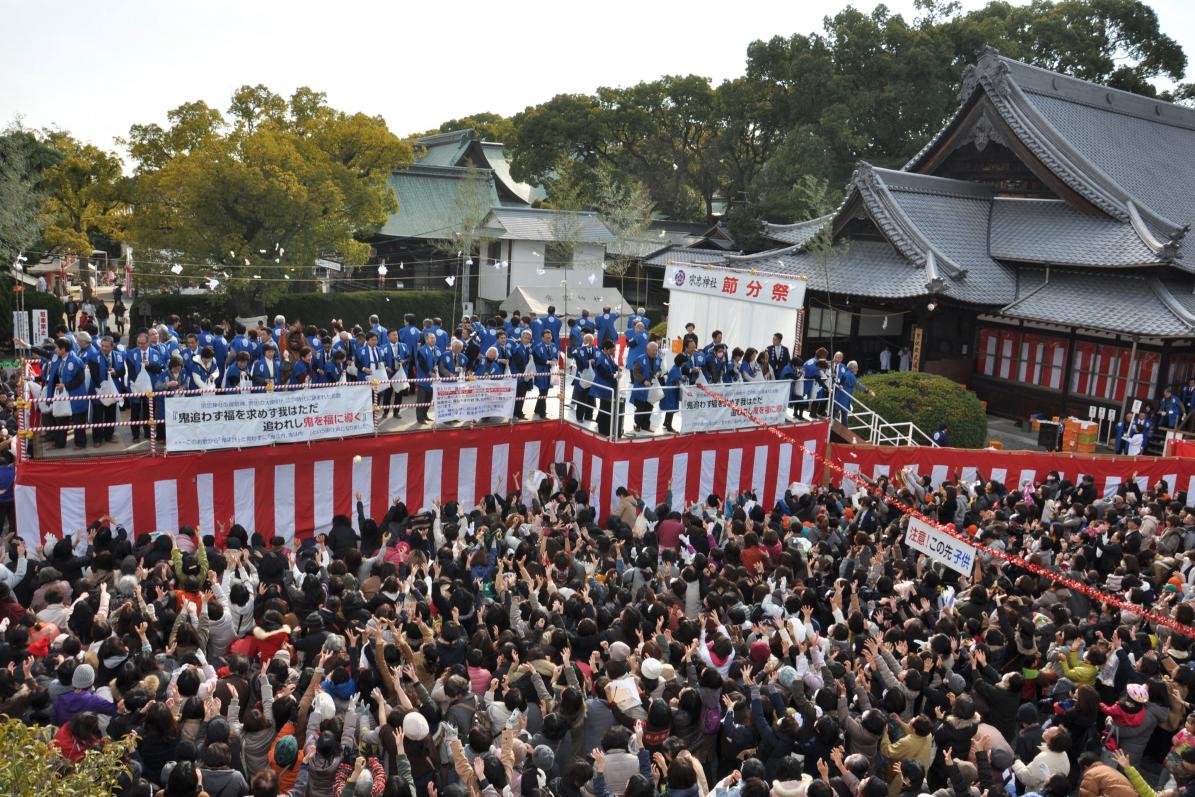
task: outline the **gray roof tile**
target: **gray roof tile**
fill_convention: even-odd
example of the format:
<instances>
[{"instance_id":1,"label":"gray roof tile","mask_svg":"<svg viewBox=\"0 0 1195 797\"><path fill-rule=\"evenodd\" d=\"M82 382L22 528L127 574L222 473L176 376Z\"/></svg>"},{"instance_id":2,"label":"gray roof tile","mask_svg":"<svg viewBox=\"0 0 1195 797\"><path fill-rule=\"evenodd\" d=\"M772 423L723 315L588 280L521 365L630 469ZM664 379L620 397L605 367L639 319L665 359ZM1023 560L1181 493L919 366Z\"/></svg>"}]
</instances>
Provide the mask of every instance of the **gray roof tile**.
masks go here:
<instances>
[{"instance_id":1,"label":"gray roof tile","mask_svg":"<svg viewBox=\"0 0 1195 797\"><path fill-rule=\"evenodd\" d=\"M833 218L833 214L791 224L776 224L765 222L762 231L764 237L777 242L790 245L802 246L812 239L827 222Z\"/></svg>"},{"instance_id":2,"label":"gray roof tile","mask_svg":"<svg viewBox=\"0 0 1195 797\"><path fill-rule=\"evenodd\" d=\"M826 254L798 251L793 247L737 257L731 257L717 267L732 270L770 272L790 276L806 276L807 290L863 297L890 298L916 297L927 294L925 272L911 263L886 241L854 240L835 246Z\"/></svg>"},{"instance_id":3,"label":"gray roof tile","mask_svg":"<svg viewBox=\"0 0 1195 797\"><path fill-rule=\"evenodd\" d=\"M1165 298L1182 303L1175 286L1169 287L1150 277L1122 274L1111 277L1107 273L1053 270L1047 282L1003 308L1002 314L1021 319L1153 337L1185 337L1195 333L1195 325L1181 318L1169 307ZM1188 312L1189 320L1195 321L1195 316ZM1186 285L1185 293L1189 294L1191 285ZM1195 302L1191 302L1191 309L1195 311Z\"/></svg>"},{"instance_id":4,"label":"gray roof tile","mask_svg":"<svg viewBox=\"0 0 1195 797\"><path fill-rule=\"evenodd\" d=\"M415 164L391 175L389 181L399 204L398 210L389 217L379 233L383 236L430 239L452 238L452 233L460 228L463 222L459 197L469 175L468 170L461 168ZM491 206L500 204L491 174L487 169L474 172L485 180L485 189Z\"/></svg>"},{"instance_id":5,"label":"gray roof tile","mask_svg":"<svg viewBox=\"0 0 1195 797\"><path fill-rule=\"evenodd\" d=\"M1142 242L1130 223L1081 212L1062 200L1006 198L996 198L993 203L990 236L990 250L994 257L1018 262L1095 267L1119 267L1160 264L1162 260Z\"/></svg>"},{"instance_id":6,"label":"gray roof tile","mask_svg":"<svg viewBox=\"0 0 1195 797\"><path fill-rule=\"evenodd\" d=\"M728 255L738 255L740 252L730 252L719 250L679 247L667 247L656 252L644 260L645 264L661 266L666 266L674 263L681 264L704 264L719 263L725 261Z\"/></svg>"},{"instance_id":7,"label":"gray roof tile","mask_svg":"<svg viewBox=\"0 0 1195 797\"><path fill-rule=\"evenodd\" d=\"M597 214L590 212L519 207L493 208L482 226L486 228L499 239L542 241L568 240L592 243L606 243L613 240L613 236Z\"/></svg>"}]
</instances>

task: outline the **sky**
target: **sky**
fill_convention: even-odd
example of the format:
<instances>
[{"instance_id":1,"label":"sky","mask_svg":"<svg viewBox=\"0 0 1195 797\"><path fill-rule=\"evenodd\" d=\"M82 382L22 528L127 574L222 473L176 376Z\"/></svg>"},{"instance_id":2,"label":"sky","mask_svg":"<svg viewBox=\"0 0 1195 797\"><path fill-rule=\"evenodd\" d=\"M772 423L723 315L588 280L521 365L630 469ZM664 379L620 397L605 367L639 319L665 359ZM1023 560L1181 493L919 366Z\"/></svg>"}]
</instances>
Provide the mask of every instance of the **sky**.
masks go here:
<instances>
[{"instance_id":1,"label":"sky","mask_svg":"<svg viewBox=\"0 0 1195 797\"><path fill-rule=\"evenodd\" d=\"M820 30L822 18L850 5L843 0L606 0L594 3L534 0L423 2L272 0L105 0L0 0L4 61L0 69L0 128L17 121L29 128L62 128L83 140L112 150L133 123L165 123L167 110L198 98L223 111L237 86L262 83L286 97L299 85L325 92L333 108L382 116L395 134L404 135L433 128L450 119L485 110L510 115L560 93L591 92L599 86L627 85L669 74L701 74L718 81L743 74L746 46L754 40ZM1195 64L1195 5L1186 0L1154 0L1164 31L1181 42ZM891 11L914 17L913 0L887 0ZM985 4L976 0L962 0L964 10ZM869 10L875 0L854 3Z\"/></svg>"}]
</instances>

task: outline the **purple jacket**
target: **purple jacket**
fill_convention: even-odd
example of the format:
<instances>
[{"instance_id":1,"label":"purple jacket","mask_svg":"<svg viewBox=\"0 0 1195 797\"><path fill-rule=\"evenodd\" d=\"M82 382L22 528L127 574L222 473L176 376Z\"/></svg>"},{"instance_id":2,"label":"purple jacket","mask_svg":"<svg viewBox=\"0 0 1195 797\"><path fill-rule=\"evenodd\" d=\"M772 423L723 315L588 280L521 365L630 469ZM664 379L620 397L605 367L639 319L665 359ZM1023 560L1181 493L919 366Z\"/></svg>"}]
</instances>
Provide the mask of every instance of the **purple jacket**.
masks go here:
<instances>
[{"instance_id":1,"label":"purple jacket","mask_svg":"<svg viewBox=\"0 0 1195 797\"><path fill-rule=\"evenodd\" d=\"M116 715L116 706L111 702L100 697L92 692L72 690L59 696L54 704L54 718L56 724L61 725L69 721L75 714L85 711L92 711L98 714Z\"/></svg>"}]
</instances>

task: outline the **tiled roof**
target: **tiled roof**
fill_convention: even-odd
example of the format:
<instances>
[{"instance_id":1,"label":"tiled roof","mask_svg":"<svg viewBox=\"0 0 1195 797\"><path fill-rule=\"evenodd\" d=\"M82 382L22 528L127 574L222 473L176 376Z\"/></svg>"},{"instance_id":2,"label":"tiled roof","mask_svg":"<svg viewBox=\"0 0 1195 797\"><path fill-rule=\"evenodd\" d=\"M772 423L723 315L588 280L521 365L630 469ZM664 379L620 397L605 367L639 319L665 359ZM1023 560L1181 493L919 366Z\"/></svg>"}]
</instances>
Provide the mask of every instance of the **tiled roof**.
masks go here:
<instances>
[{"instance_id":1,"label":"tiled roof","mask_svg":"<svg viewBox=\"0 0 1195 797\"><path fill-rule=\"evenodd\" d=\"M473 138L473 129L466 129L443 133L415 140L417 163L427 166L457 166Z\"/></svg>"},{"instance_id":2,"label":"tiled roof","mask_svg":"<svg viewBox=\"0 0 1195 797\"><path fill-rule=\"evenodd\" d=\"M1080 80L1002 57L993 48L986 48L964 74L959 107L943 129L904 167L910 170L922 169L959 125L975 116L964 112L984 97L1003 127L997 131L985 115L976 123L977 140L1001 139L1006 128L1031 155L1070 189L1115 220L1131 222L1147 247L1166 257L1178 257L1186 226L1195 222L1195 194L1189 189L1195 179L1195 164L1189 155L1195 148L1195 110Z\"/></svg>"},{"instance_id":3,"label":"tiled roof","mask_svg":"<svg viewBox=\"0 0 1195 797\"><path fill-rule=\"evenodd\" d=\"M570 211L520 207L493 208L482 225L499 239L542 241L568 240L593 243L606 243L612 240L613 236L597 214L592 212Z\"/></svg>"},{"instance_id":4,"label":"tiled roof","mask_svg":"<svg viewBox=\"0 0 1195 797\"><path fill-rule=\"evenodd\" d=\"M1195 333L1195 302L1190 301L1191 285L1181 286L1176 282L1167 283L1154 277L1121 274L1111 277L1104 273L1063 270L1051 270L1048 281L1002 309L1001 313L1014 318L1152 337L1186 337Z\"/></svg>"},{"instance_id":5,"label":"tiled roof","mask_svg":"<svg viewBox=\"0 0 1195 797\"><path fill-rule=\"evenodd\" d=\"M399 209L390 216L378 235L407 238L440 239L450 238L463 225L462 216L461 190L466 190L469 169L450 167L432 167L421 164L416 164L390 175L389 182L399 203ZM491 207L500 204L491 173L487 170L473 170L483 180L488 203Z\"/></svg>"},{"instance_id":6,"label":"tiled roof","mask_svg":"<svg viewBox=\"0 0 1195 797\"><path fill-rule=\"evenodd\" d=\"M510 166L505 153L504 145L500 143L488 142L481 142L481 150L489 167L494 173L496 179L500 181L513 193L529 205L546 197L546 193L542 187L515 181L511 175Z\"/></svg>"},{"instance_id":7,"label":"tiled roof","mask_svg":"<svg viewBox=\"0 0 1195 797\"><path fill-rule=\"evenodd\" d=\"M1122 267L1160 264L1163 260L1145 245L1129 223L1081 212L1062 200L1040 199L996 198L993 203L990 236L990 250L993 257L1017 262L1096 267Z\"/></svg>"},{"instance_id":8,"label":"tiled roof","mask_svg":"<svg viewBox=\"0 0 1195 797\"><path fill-rule=\"evenodd\" d=\"M657 252L644 260L645 264L661 266L666 266L674 263L681 264L704 264L719 263L725 261L728 255L738 255L740 252L729 252L719 249L718 250L680 247L668 247Z\"/></svg>"},{"instance_id":9,"label":"tiled roof","mask_svg":"<svg viewBox=\"0 0 1195 797\"><path fill-rule=\"evenodd\" d=\"M792 247L737 257L731 256L717 267L734 270L767 272L807 278L807 290L862 297L891 298L915 297L927 294L925 272L912 264L888 242L858 239L839 244L825 253L812 253Z\"/></svg>"},{"instance_id":10,"label":"tiled roof","mask_svg":"<svg viewBox=\"0 0 1195 797\"><path fill-rule=\"evenodd\" d=\"M774 224L765 222L763 228L763 235L770 240L789 245L802 246L815 236L818 231L834 216L830 214L816 218L791 224Z\"/></svg>"}]
</instances>

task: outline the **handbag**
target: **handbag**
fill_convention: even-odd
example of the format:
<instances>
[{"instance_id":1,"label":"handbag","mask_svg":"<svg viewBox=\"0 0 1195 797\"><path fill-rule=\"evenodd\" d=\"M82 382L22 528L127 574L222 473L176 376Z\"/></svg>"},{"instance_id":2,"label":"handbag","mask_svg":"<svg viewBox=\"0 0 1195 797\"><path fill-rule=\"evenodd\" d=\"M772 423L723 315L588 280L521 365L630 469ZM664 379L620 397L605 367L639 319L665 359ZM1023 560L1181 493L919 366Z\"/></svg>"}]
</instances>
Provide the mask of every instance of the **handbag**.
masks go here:
<instances>
[{"instance_id":1,"label":"handbag","mask_svg":"<svg viewBox=\"0 0 1195 797\"><path fill-rule=\"evenodd\" d=\"M139 372L132 385L133 392L144 393L148 392L152 390L152 382L145 363L142 363Z\"/></svg>"},{"instance_id":2,"label":"handbag","mask_svg":"<svg viewBox=\"0 0 1195 797\"><path fill-rule=\"evenodd\" d=\"M651 404L658 404L664 397L664 390L657 380L648 391L647 394L647 402Z\"/></svg>"},{"instance_id":3,"label":"handbag","mask_svg":"<svg viewBox=\"0 0 1195 797\"><path fill-rule=\"evenodd\" d=\"M578 375L583 387L588 387L592 385L596 377L596 373L591 365L587 365Z\"/></svg>"},{"instance_id":4,"label":"handbag","mask_svg":"<svg viewBox=\"0 0 1195 797\"><path fill-rule=\"evenodd\" d=\"M409 386L409 382L404 365L399 364L396 369L392 378L393 382L391 388L397 392L405 392Z\"/></svg>"},{"instance_id":5,"label":"handbag","mask_svg":"<svg viewBox=\"0 0 1195 797\"><path fill-rule=\"evenodd\" d=\"M56 418L70 418L72 415L72 402L67 400L52 401L52 416ZM57 396L67 396L64 390Z\"/></svg>"},{"instance_id":6,"label":"handbag","mask_svg":"<svg viewBox=\"0 0 1195 797\"><path fill-rule=\"evenodd\" d=\"M97 394L102 405L106 407L110 407L116 404L120 400L117 395L118 393L116 386L111 378L106 378L100 385Z\"/></svg>"}]
</instances>

